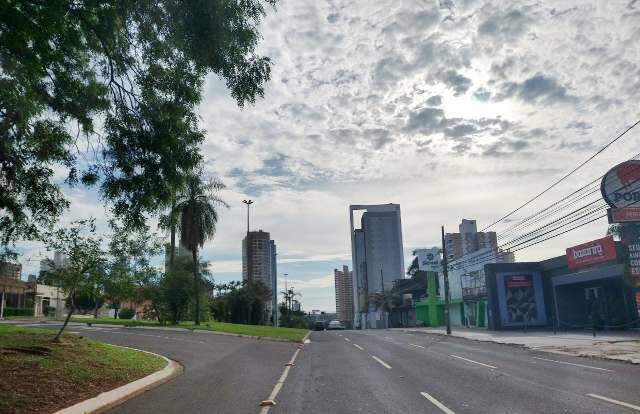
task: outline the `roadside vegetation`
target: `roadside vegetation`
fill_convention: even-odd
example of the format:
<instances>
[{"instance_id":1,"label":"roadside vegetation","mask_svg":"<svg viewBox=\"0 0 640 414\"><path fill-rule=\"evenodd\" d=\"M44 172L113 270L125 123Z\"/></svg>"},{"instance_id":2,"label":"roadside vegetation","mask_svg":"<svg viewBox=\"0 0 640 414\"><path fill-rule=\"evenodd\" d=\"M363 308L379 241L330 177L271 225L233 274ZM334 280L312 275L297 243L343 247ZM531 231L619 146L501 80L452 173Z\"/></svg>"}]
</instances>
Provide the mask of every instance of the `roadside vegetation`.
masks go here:
<instances>
[{"instance_id":1,"label":"roadside vegetation","mask_svg":"<svg viewBox=\"0 0 640 414\"><path fill-rule=\"evenodd\" d=\"M73 318L72 321L76 322L96 324L109 324L127 326L135 326L156 327L160 328L167 327L178 327L188 329L213 331L234 334L247 335L268 338L284 339L294 342L301 342L308 330L304 329L280 327L276 328L268 325L249 325L210 321L196 325L191 321L183 321L176 324L161 324L157 321L141 320L130 320L107 318L94 319L82 318Z\"/></svg>"},{"instance_id":2,"label":"roadside vegetation","mask_svg":"<svg viewBox=\"0 0 640 414\"><path fill-rule=\"evenodd\" d=\"M59 343L51 342L56 333L49 330L21 328L7 325L0 325L0 371L2 375L0 382L0 413L51 413L148 375L165 367L166 360L150 354L106 344L69 334L63 335Z\"/></svg>"}]
</instances>

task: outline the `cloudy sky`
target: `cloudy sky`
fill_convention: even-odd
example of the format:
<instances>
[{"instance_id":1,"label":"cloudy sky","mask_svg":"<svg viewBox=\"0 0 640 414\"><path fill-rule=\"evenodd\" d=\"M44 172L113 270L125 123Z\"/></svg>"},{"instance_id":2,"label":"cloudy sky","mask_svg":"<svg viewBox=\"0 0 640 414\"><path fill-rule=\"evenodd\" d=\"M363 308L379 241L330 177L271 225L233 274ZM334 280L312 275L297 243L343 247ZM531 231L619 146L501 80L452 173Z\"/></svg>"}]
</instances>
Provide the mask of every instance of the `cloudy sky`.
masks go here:
<instances>
[{"instance_id":1,"label":"cloudy sky","mask_svg":"<svg viewBox=\"0 0 640 414\"><path fill-rule=\"evenodd\" d=\"M637 99L640 88L640 0L611 1L491 2L468 0L283 0L263 23L261 52L273 58L273 77L262 100L240 111L229 97L222 81L210 77L200 112L207 135L205 148L207 173L221 177L230 188L224 195L233 208L222 213L217 238L206 246L202 255L211 261L216 280L241 279L241 240L247 227L243 198L253 198L251 228L270 231L279 248L279 274L288 273L291 284L301 291L304 309L335 310L332 269L350 262L348 204L400 203L407 264L413 248L438 244L440 224L454 232L461 218L476 218L481 228L519 205L581 162L639 118ZM577 189L639 151L640 131L634 130L584 168L513 218L517 219ZM516 254L519 260L540 259L563 254L566 247L603 236L607 222L600 221ZM93 193L78 190L68 193L74 200L73 217L103 212ZM33 249L24 259L27 273L36 264L25 259L38 256Z\"/></svg>"}]
</instances>

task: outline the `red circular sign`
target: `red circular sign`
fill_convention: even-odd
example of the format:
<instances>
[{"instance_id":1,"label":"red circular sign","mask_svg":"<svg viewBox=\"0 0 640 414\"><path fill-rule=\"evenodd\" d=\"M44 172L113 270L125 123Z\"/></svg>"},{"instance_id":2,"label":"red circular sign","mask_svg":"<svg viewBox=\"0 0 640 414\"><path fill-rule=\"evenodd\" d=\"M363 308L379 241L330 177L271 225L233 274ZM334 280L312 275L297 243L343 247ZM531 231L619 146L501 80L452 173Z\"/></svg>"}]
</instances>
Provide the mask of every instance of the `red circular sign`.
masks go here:
<instances>
[{"instance_id":1,"label":"red circular sign","mask_svg":"<svg viewBox=\"0 0 640 414\"><path fill-rule=\"evenodd\" d=\"M615 208L636 207L640 207L640 160L630 160L617 165L607 172L603 177L601 184L601 192L604 199L611 207Z\"/></svg>"}]
</instances>

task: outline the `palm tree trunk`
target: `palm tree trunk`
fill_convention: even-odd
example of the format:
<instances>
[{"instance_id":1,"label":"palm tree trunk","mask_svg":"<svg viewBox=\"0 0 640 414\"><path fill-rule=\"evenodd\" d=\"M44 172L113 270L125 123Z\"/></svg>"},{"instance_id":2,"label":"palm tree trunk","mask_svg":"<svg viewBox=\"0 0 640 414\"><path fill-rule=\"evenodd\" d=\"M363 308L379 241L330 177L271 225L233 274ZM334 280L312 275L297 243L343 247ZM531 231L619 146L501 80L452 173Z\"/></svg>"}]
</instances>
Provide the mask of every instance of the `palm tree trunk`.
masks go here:
<instances>
[{"instance_id":1,"label":"palm tree trunk","mask_svg":"<svg viewBox=\"0 0 640 414\"><path fill-rule=\"evenodd\" d=\"M194 321L195 325L200 325L200 295L199 297L200 292L199 273L198 258L197 251L197 247L192 250L193 263L194 273L194 281L195 303L195 314Z\"/></svg>"}]
</instances>

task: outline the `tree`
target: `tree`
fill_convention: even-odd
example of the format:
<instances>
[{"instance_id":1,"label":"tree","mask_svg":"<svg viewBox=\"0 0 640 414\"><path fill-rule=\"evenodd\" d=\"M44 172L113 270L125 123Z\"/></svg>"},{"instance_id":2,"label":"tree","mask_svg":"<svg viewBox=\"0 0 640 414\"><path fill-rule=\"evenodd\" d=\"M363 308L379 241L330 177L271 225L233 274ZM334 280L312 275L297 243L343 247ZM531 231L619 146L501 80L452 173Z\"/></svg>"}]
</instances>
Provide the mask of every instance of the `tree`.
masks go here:
<instances>
[{"instance_id":1,"label":"tree","mask_svg":"<svg viewBox=\"0 0 640 414\"><path fill-rule=\"evenodd\" d=\"M70 319L75 307L74 301L77 294L90 292L95 282L93 274L105 263L105 254L101 247L102 240L96 236L95 220L91 219L72 222L69 227L50 232L46 237L48 248L61 252L66 258L64 266L56 267L52 261L48 264L53 268L52 277L56 283L66 294L69 302L69 311L63 325L55 337L53 342L59 342L60 338Z\"/></svg>"},{"instance_id":2,"label":"tree","mask_svg":"<svg viewBox=\"0 0 640 414\"><path fill-rule=\"evenodd\" d=\"M191 176L187 181L185 191L179 196L176 207L180 212L180 241L186 248L192 252L192 264L195 301L195 312L194 323L199 326L200 320L200 284L198 250L204 243L215 235L218 216L216 206L221 205L228 208L228 204L217 195L219 191L225 188L224 184L214 178L204 183L199 176Z\"/></svg>"},{"instance_id":3,"label":"tree","mask_svg":"<svg viewBox=\"0 0 640 414\"><path fill-rule=\"evenodd\" d=\"M383 291L381 292L377 292L369 295L369 303L373 304L376 310L381 310L387 314L392 311L393 308L401 305L402 301L401 297L397 292L391 291ZM386 319L385 324L386 326Z\"/></svg>"},{"instance_id":4,"label":"tree","mask_svg":"<svg viewBox=\"0 0 640 414\"><path fill-rule=\"evenodd\" d=\"M47 232L69 205L53 175L65 170L67 184L99 185L101 194L117 216L130 226L141 226L148 215L156 213L169 204L173 193L202 160L200 146L204 136L195 111L201 100L204 80L212 73L222 78L239 106L252 103L264 94L264 84L270 79L271 61L255 52L260 37L258 27L269 6L275 6L276 0L213 1L198 0L185 3L173 0L141 1L117 0L96 0L26 1L2 2L0 6L0 164L0 248L21 239L40 239L43 229Z\"/></svg>"},{"instance_id":5,"label":"tree","mask_svg":"<svg viewBox=\"0 0 640 414\"><path fill-rule=\"evenodd\" d=\"M117 316L121 301L128 299L138 301L150 300L159 322L163 322L160 306L159 283L158 271L150 263L151 257L158 255L162 252L162 242L156 235L149 232L149 228L146 226L135 229L127 228L115 221L111 221L112 235L109 245L110 260L107 267L109 275L105 285L105 292L107 297L111 302Z\"/></svg>"}]
</instances>

